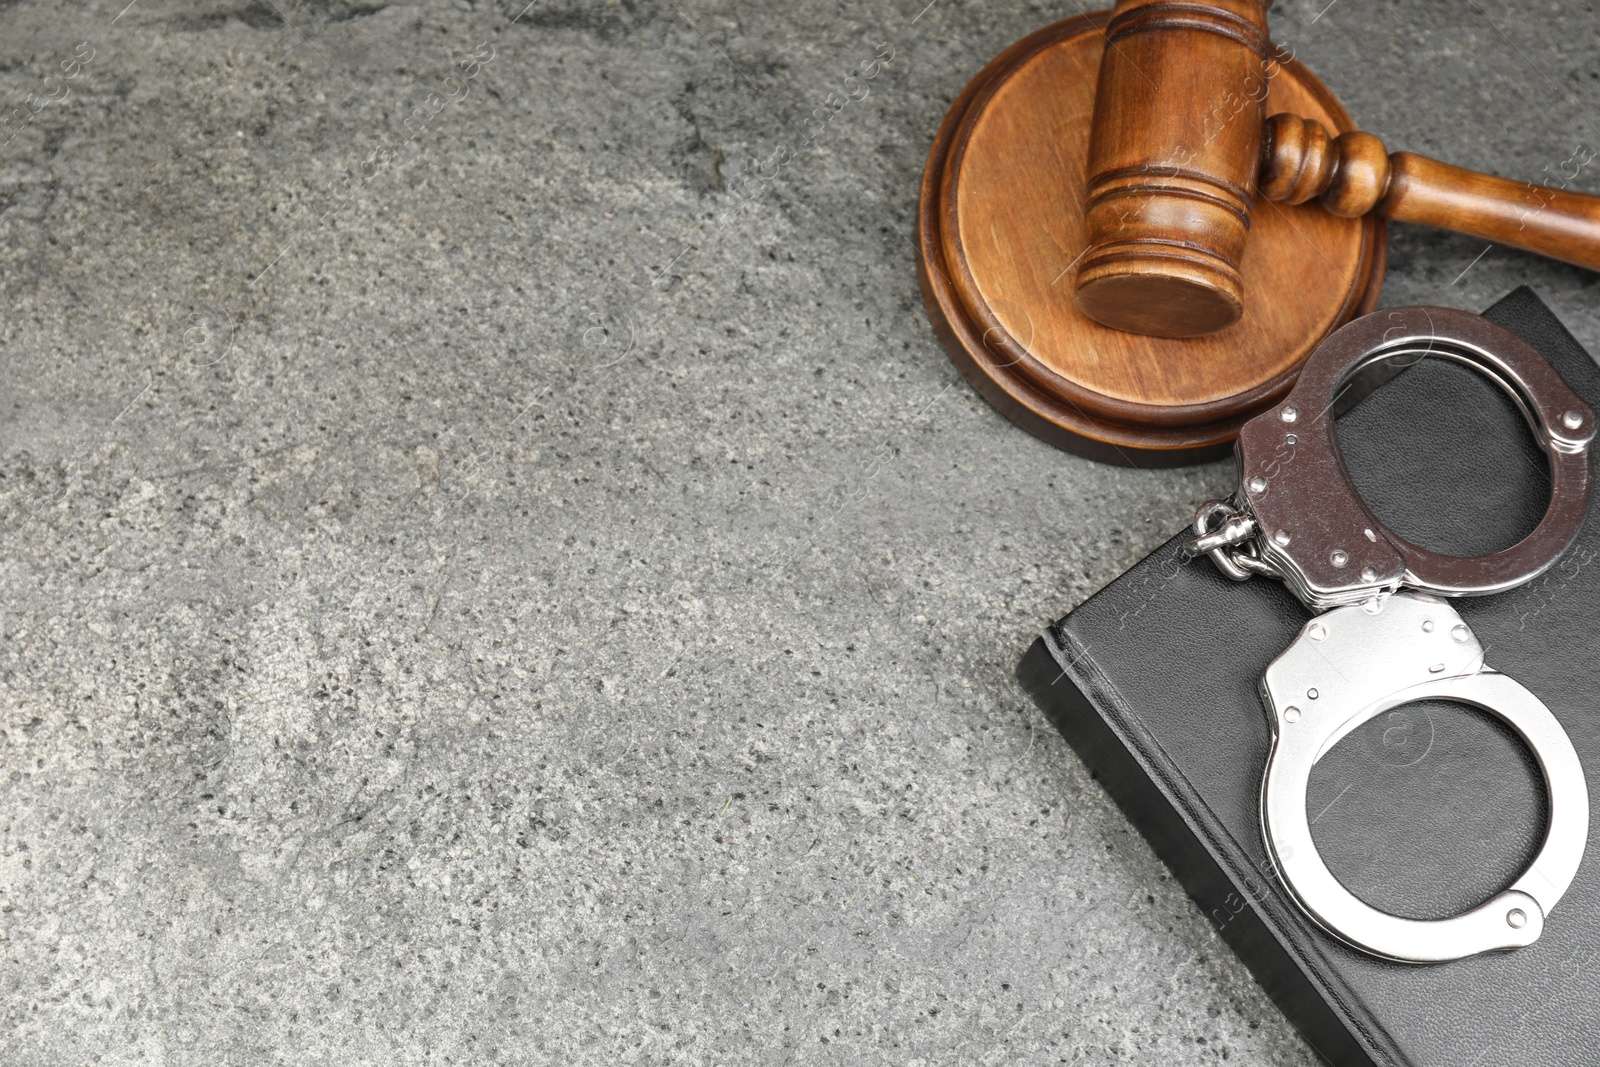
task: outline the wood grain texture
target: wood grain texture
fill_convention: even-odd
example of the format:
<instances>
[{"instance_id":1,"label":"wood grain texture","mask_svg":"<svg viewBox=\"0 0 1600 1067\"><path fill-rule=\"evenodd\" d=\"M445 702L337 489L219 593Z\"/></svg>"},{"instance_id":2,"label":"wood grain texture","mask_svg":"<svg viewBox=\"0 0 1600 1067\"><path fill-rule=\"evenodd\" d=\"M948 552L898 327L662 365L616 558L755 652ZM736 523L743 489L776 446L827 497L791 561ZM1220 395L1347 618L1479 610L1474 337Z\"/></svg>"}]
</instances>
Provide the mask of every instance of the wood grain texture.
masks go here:
<instances>
[{"instance_id":1,"label":"wood grain texture","mask_svg":"<svg viewBox=\"0 0 1600 1067\"><path fill-rule=\"evenodd\" d=\"M1167 337L1189 337L1213 332L1238 321L1246 299L1239 267L1250 231L1253 192L1272 68L1265 9L1259 0L1118 0L1107 29L1089 142L1086 213L1089 247L1076 272L1076 300L1087 316L1116 329Z\"/></svg>"},{"instance_id":2,"label":"wood grain texture","mask_svg":"<svg viewBox=\"0 0 1600 1067\"><path fill-rule=\"evenodd\" d=\"M1274 114L1265 125L1259 186L1263 198L1297 204L1315 199L1333 214L1354 218L1372 210L1390 219L1458 231L1600 271L1600 197L1483 174L1407 152L1388 154L1381 141L1370 134L1348 132L1334 138L1316 120L1300 114Z\"/></svg>"},{"instance_id":3,"label":"wood grain texture","mask_svg":"<svg viewBox=\"0 0 1600 1067\"><path fill-rule=\"evenodd\" d=\"M1073 273L1089 244L1084 212L1089 134L1108 12L1058 22L1018 42L991 62L958 97L935 140L923 178L918 227L919 273L929 314L957 366L976 388L1009 417L1052 444L1106 461L1149 466L1195 462L1225 454L1241 423L1285 395L1303 359L1324 335L1373 306L1382 280L1385 244L1381 220L1337 218L1315 205L1258 204L1239 268L1249 298L1238 323L1205 337L1177 340L1111 330L1085 316L1072 298ZM1342 133L1354 125L1332 94L1302 65L1287 59L1269 85L1268 108L1309 115Z\"/></svg>"}]
</instances>

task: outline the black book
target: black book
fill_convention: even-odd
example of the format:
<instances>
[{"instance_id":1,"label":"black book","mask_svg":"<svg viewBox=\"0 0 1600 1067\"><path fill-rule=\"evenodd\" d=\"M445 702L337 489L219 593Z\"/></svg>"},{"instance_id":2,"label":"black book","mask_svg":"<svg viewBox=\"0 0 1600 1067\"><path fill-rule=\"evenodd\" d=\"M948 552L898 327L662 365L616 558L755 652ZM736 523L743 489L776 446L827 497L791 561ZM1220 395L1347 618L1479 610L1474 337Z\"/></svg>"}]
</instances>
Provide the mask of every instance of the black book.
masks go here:
<instances>
[{"instance_id":1,"label":"black book","mask_svg":"<svg viewBox=\"0 0 1600 1067\"><path fill-rule=\"evenodd\" d=\"M1265 667L1289 645L1310 612L1275 580L1231 582L1208 559L1184 560L1176 537L1047 630L1018 667L1025 687L1320 1056L1341 1067L1562 1067L1600 1063L1600 851L1592 837L1581 868L1535 945L1428 967L1396 964L1366 956L1325 933L1293 905L1270 868L1261 836L1258 795L1270 734L1258 684ZM1458 914L1511 884L1543 843L1547 803L1541 775L1524 747L1496 720L1451 702L1429 702L1397 707L1349 735L1316 767L1307 800L1318 850L1345 886L1379 909L1421 920ZM1339 418L1338 437L1353 480L1374 512L1402 537L1447 554L1477 556L1512 545L1535 526L1549 497L1548 467L1513 403L1473 371L1432 358L1407 369ZM1527 586L1500 595L1451 602L1487 647L1487 663L1532 689L1562 722L1585 766L1591 797L1600 791L1600 523L1592 511L1579 538L1557 567ZM1590 404L1600 410L1600 369L1532 290L1521 287L1484 314L1530 341Z\"/></svg>"}]
</instances>

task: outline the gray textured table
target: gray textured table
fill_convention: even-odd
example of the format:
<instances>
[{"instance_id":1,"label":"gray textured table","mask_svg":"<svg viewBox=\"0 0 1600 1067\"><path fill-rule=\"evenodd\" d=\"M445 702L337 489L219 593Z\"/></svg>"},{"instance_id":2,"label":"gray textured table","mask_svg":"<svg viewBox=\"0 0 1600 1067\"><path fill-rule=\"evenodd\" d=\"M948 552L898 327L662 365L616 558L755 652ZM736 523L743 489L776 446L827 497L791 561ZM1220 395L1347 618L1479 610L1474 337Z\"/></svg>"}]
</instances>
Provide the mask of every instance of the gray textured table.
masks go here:
<instances>
[{"instance_id":1,"label":"gray textured table","mask_svg":"<svg viewBox=\"0 0 1600 1067\"><path fill-rule=\"evenodd\" d=\"M1051 450L1005 422L963 385L932 338L916 288L910 232L923 156L949 101L992 53L1074 7L1016 2L549 0L439 4L9 0L0 14L0 280L4 293L0 436L0 1062L17 1065L430 1064L1311 1064L1311 1056L1011 678L1032 634L1165 538L1230 480L1228 464L1155 474L1102 467ZM1600 20L1582 3L1291 1L1274 11L1274 30L1388 143L1520 178L1548 180L1598 135ZM1518 282L1531 281L1588 346L1600 347L1592 275L1443 233L1396 229L1384 302L1482 306ZM796 133L853 69L878 61L868 96Z\"/></svg>"}]
</instances>

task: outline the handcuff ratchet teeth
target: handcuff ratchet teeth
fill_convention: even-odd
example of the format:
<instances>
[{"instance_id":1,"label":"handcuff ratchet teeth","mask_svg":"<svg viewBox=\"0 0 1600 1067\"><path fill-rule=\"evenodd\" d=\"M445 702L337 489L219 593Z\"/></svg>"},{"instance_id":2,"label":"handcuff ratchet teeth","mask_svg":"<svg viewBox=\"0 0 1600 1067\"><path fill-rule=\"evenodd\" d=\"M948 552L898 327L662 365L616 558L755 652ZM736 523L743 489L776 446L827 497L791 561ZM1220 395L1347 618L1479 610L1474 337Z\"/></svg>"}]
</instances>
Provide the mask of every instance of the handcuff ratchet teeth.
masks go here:
<instances>
[{"instance_id":1,"label":"handcuff ratchet teeth","mask_svg":"<svg viewBox=\"0 0 1600 1067\"><path fill-rule=\"evenodd\" d=\"M1440 307L1406 307L1361 318L1336 331L1311 354L1288 398L1243 426L1235 449L1241 483L1232 501L1209 501L1197 511L1189 555L1207 554L1229 578L1277 577L1316 614L1265 672L1261 685L1273 739L1262 783L1261 812L1267 855L1294 901L1328 932L1369 954L1406 963L1432 963L1531 944L1577 872L1588 838L1588 794L1582 766L1565 730L1540 699L1518 682L1485 665L1482 644L1445 597L1498 593L1531 581L1554 565L1575 539L1588 510L1595 415L1528 342L1476 315ZM1550 806L1545 841L1531 865L1510 887L1465 913L1442 920L1413 920L1381 912L1350 893L1320 859L1305 810L1311 768L1350 732L1390 708L1426 699L1447 699L1475 706L1507 723L1532 752L1545 778ZM1390 530L1367 508L1348 475L1334 434L1334 411L1370 373L1432 356L1460 362L1489 378L1515 401L1550 463L1551 497L1543 519L1521 542L1477 559L1446 556L1413 544Z\"/></svg>"}]
</instances>

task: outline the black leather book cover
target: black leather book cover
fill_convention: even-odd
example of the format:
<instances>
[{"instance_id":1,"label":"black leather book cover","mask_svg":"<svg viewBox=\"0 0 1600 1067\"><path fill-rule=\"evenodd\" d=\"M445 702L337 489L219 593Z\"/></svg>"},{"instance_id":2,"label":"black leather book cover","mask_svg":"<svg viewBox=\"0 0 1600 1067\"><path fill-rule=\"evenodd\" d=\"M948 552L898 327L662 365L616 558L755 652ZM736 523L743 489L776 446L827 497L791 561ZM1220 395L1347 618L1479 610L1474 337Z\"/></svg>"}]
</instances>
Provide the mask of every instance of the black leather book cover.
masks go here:
<instances>
[{"instance_id":1,"label":"black leather book cover","mask_svg":"<svg viewBox=\"0 0 1600 1067\"><path fill-rule=\"evenodd\" d=\"M1259 822L1259 787L1270 736L1257 682L1310 613L1276 581L1231 582L1206 559L1183 560L1179 535L1061 620L1033 645L1018 670L1026 687L1312 1046L1339 1067L1561 1067L1600 1063L1600 855L1593 823L1582 867L1534 946L1427 967L1395 964L1365 956L1323 933L1293 906L1268 867ZM1417 919L1458 913L1511 884L1540 846L1546 824L1543 781L1525 748L1494 720L1457 704L1411 704L1381 715L1334 747L1313 774L1308 805L1318 849L1343 884L1375 907ZM1471 370L1430 358L1403 372L1340 417L1337 434L1353 479L1379 518L1404 537L1450 555L1479 556L1516 543L1538 522L1550 492L1545 462L1512 402ZM1562 722L1583 762L1592 798L1600 795L1600 523L1592 510L1580 538L1558 566L1536 582L1501 595L1452 601L1487 647L1487 663L1531 688ZM1485 316L1530 340L1590 404L1600 408L1600 369L1531 290L1522 287L1489 308Z\"/></svg>"}]
</instances>

